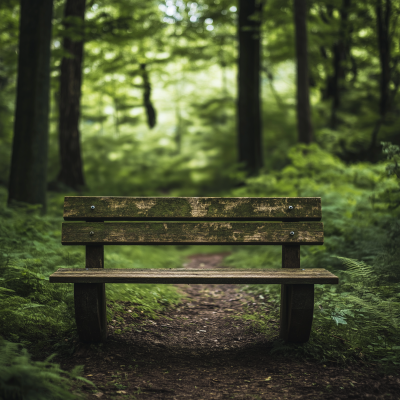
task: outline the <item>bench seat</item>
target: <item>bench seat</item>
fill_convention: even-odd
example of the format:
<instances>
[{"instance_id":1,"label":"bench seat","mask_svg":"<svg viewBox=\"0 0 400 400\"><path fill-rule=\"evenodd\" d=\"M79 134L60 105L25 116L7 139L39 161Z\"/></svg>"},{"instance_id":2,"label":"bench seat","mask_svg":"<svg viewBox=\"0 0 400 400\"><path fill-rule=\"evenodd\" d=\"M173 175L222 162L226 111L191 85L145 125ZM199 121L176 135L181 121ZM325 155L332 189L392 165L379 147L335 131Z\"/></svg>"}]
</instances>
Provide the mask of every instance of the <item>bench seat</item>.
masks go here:
<instances>
[{"instance_id":1,"label":"bench seat","mask_svg":"<svg viewBox=\"0 0 400 400\"><path fill-rule=\"evenodd\" d=\"M186 269L182 268L160 269L108 269L96 268L86 269L78 268L74 269L60 268L50 276L50 282L55 283L136 283L173 284L207 284L211 283L220 284L338 284L338 277L324 269L301 269L297 270L273 269L230 269L226 268L216 269Z\"/></svg>"}]
</instances>

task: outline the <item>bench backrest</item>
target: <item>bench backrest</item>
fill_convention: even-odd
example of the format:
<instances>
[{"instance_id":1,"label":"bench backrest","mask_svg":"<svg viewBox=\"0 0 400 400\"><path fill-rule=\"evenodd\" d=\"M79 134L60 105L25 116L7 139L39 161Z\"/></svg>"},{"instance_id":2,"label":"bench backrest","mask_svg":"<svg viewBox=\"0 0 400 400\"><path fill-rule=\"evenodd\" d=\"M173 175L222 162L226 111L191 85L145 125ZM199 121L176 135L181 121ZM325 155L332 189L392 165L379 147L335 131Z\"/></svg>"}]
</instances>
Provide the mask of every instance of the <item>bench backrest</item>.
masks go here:
<instances>
[{"instance_id":1,"label":"bench backrest","mask_svg":"<svg viewBox=\"0 0 400 400\"><path fill-rule=\"evenodd\" d=\"M64 210L64 220L69 221L86 221L79 223L64 223L62 230L62 245L97 245L190 244L263 244L286 245L314 245L323 244L323 223L314 221L321 221L321 198L226 198L204 197L179 198L145 197L76 197L65 197ZM133 221L123 222L102 223L106 221Z\"/></svg>"}]
</instances>

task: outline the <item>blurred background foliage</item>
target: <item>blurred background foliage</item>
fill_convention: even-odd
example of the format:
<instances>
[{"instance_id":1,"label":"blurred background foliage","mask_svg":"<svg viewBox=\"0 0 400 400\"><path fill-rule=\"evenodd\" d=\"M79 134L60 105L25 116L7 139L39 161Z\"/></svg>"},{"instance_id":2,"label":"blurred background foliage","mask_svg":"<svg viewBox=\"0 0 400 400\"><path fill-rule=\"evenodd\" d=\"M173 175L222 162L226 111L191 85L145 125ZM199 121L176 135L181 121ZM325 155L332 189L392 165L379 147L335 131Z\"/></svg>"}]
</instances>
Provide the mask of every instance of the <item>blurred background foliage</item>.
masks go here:
<instances>
[{"instance_id":1,"label":"blurred background foliage","mask_svg":"<svg viewBox=\"0 0 400 400\"><path fill-rule=\"evenodd\" d=\"M81 120L82 148L86 183L85 193L124 195L186 194L193 195L220 194L242 181L237 159L235 103L237 46L236 34L237 4L229 0L192 2L180 1L143 1L127 0L118 2L88 2L86 11ZM345 3L338 0L327 2L310 1L308 28L311 100L316 144L347 162L369 161L369 150L375 125L379 119L379 52L374 1L350 3L345 30L341 13ZM279 170L289 163L288 150L296 141L295 92L295 62L292 7L290 1L266 1L262 13L262 62L260 67L262 102L264 173ZM1 3L0 60L0 175L3 185L8 183L15 102L18 38L19 2L8 0ZM51 71L51 95L49 171L49 182L53 182L59 169L58 138L59 66L63 55L62 40L66 33L62 23L64 1L55 1L54 8ZM393 3L391 33L392 37L390 93L392 97L376 142L387 141L398 144L399 120L397 102L399 52L396 21L399 11L397 3ZM149 130L143 105L143 87L142 64L146 65L152 89L152 101L157 113L157 125ZM335 46L345 41L340 71L334 71ZM335 73L340 73L337 93L332 93L332 80ZM334 106L333 96L340 96L340 105Z\"/></svg>"},{"instance_id":2,"label":"blurred background foliage","mask_svg":"<svg viewBox=\"0 0 400 400\"><path fill-rule=\"evenodd\" d=\"M50 114L48 170L48 213L40 217L38 207L23 205L7 208L6 203L15 111L20 7L17 0L3 0L0 4L0 238L0 334L9 340L23 343L33 350L51 342L54 349L72 351L75 341L71 285L48 285L47 276L60 266L83 266L83 248L63 248L59 245L63 195L181 196L322 196L325 246L302 247L302 266L323 267L339 274L342 282L337 288L326 287L317 290L315 330L308 346L294 348L277 345L276 351L295 352L300 356L340 362L361 361L400 362L399 312L400 296L399 241L399 146L400 111L398 99L400 80L400 56L398 22L400 4L386 0L370 0L359 2L347 0L309 1L308 24L309 83L314 139L311 145L298 144L296 118L296 70L293 5L289 0L268 0L252 18L260 20L261 56L260 72L263 166L257 176L247 177L242 164L238 162L237 117L238 3L233 0L153 0L87 1L85 14L83 72L80 125L83 172L86 184L77 191L57 181L60 164L58 139L61 59L68 56L62 46L64 37L82 39L81 23L70 17L68 29L63 22L65 0L54 0L51 66ZM106 250L106 267L172 267L181 265L185 256L193 253L219 251L219 248L111 247ZM135 304L138 318L155 317L156 312L179 301L180 296L173 287L108 285L108 297L115 301L127 299ZM243 268L280 267L280 247L249 246L231 248L225 264ZM271 288L249 287L248 291L275 299L278 310L277 291ZM256 326L269 332L262 316L253 316ZM382 72L386 67L388 79L383 86ZM110 307L110 318L119 309Z\"/></svg>"}]
</instances>

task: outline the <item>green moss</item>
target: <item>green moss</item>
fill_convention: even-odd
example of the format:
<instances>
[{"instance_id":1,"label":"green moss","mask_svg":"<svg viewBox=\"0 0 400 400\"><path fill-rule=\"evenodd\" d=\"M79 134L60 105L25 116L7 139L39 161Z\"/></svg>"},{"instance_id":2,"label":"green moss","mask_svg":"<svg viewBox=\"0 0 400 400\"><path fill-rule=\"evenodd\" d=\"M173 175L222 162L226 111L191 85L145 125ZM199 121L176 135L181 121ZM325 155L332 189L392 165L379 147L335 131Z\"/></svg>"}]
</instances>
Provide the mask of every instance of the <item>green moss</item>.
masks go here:
<instances>
[{"instance_id":1,"label":"green moss","mask_svg":"<svg viewBox=\"0 0 400 400\"><path fill-rule=\"evenodd\" d=\"M207 217L222 216L226 215L226 205L221 203L219 200L215 199L211 199L211 203L208 207L207 211ZM202 199L203 200L200 200L201 203L205 203L206 201Z\"/></svg>"},{"instance_id":2,"label":"green moss","mask_svg":"<svg viewBox=\"0 0 400 400\"><path fill-rule=\"evenodd\" d=\"M175 216L190 217L191 215L191 207L189 203L186 199L182 198L172 198L170 199L161 199L157 200L156 204L148 210L146 216L151 217L177 217Z\"/></svg>"},{"instance_id":3,"label":"green moss","mask_svg":"<svg viewBox=\"0 0 400 400\"><path fill-rule=\"evenodd\" d=\"M240 217L247 216L251 217L252 216L256 217L257 216L253 207L254 203L247 200L248 201L243 201L241 202L231 211L234 217Z\"/></svg>"},{"instance_id":4,"label":"green moss","mask_svg":"<svg viewBox=\"0 0 400 400\"><path fill-rule=\"evenodd\" d=\"M145 230L148 229L154 232L159 233L166 231L164 224L160 223L153 223L149 224L146 224L144 227ZM141 224L142 228L144 224ZM140 232L139 235L141 234Z\"/></svg>"},{"instance_id":5,"label":"green moss","mask_svg":"<svg viewBox=\"0 0 400 400\"><path fill-rule=\"evenodd\" d=\"M210 219L255 219L272 218L276 219L285 218L297 218L301 219L321 217L320 199L316 198L305 199L301 198L258 198L248 199L244 197L238 198L159 198L121 198L71 197L66 200L65 210L68 217L84 219L92 217L111 219L115 218L124 219L147 218L169 220L179 218L190 219L194 218L199 219L203 218ZM288 210L289 205L294 206L293 210ZM95 209L90 209L93 204ZM193 201L196 204L193 209Z\"/></svg>"}]
</instances>

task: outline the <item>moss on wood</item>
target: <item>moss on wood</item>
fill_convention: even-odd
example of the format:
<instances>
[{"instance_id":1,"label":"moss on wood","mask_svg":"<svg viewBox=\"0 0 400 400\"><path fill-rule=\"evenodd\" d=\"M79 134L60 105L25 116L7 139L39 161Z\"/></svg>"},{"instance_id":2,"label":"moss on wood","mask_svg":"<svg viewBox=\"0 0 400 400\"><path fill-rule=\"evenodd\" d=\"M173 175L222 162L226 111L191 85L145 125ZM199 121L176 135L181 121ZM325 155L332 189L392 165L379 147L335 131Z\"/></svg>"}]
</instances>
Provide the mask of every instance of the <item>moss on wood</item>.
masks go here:
<instances>
[{"instance_id":1,"label":"moss on wood","mask_svg":"<svg viewBox=\"0 0 400 400\"><path fill-rule=\"evenodd\" d=\"M64 223L62 231L62 243L66 245L89 244L209 244L323 244L323 223L298 223L294 222L282 223L262 223L250 222L246 223L234 222L182 223L177 222L167 223L157 223L153 222L143 223L138 222L130 223L87 223Z\"/></svg>"},{"instance_id":2,"label":"moss on wood","mask_svg":"<svg viewBox=\"0 0 400 400\"><path fill-rule=\"evenodd\" d=\"M145 219L158 220L185 220L189 219L210 220L321 220L321 198L223 198L201 197L184 198L138 197L87 197L77 196L75 197L66 197L64 205L64 219L69 220L88 220L92 219L113 220L141 220ZM289 210L289 206L294 207Z\"/></svg>"}]
</instances>

